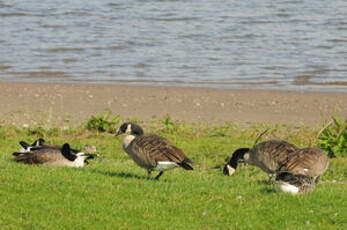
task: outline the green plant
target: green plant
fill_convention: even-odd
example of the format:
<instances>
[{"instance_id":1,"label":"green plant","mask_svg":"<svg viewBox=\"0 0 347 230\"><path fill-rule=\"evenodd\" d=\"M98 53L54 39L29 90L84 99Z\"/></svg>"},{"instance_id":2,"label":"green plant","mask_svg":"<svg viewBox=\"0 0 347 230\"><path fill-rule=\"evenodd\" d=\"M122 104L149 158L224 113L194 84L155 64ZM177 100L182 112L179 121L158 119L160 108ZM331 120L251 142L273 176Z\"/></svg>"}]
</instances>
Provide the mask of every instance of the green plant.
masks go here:
<instances>
[{"instance_id":1,"label":"green plant","mask_svg":"<svg viewBox=\"0 0 347 230\"><path fill-rule=\"evenodd\" d=\"M27 133L29 136L33 136L42 137L44 136L45 130L43 127L39 126L37 127L31 127L27 129Z\"/></svg>"},{"instance_id":2,"label":"green plant","mask_svg":"<svg viewBox=\"0 0 347 230\"><path fill-rule=\"evenodd\" d=\"M163 131L169 133L173 134L174 133L178 132L180 130L180 126L177 121L176 123L169 115L166 115L162 120L161 122L164 127Z\"/></svg>"},{"instance_id":3,"label":"green plant","mask_svg":"<svg viewBox=\"0 0 347 230\"><path fill-rule=\"evenodd\" d=\"M100 132L115 132L118 127L118 125L120 121L120 116L116 115L117 116L113 116L110 112L106 112L95 116L92 116L86 123L86 128L90 130L96 130Z\"/></svg>"},{"instance_id":4,"label":"green plant","mask_svg":"<svg viewBox=\"0 0 347 230\"><path fill-rule=\"evenodd\" d=\"M332 157L343 157L347 156L347 118L343 119L338 117L332 117L332 121L330 122L319 132L318 137L317 143L319 147L328 152L329 156Z\"/></svg>"}]
</instances>

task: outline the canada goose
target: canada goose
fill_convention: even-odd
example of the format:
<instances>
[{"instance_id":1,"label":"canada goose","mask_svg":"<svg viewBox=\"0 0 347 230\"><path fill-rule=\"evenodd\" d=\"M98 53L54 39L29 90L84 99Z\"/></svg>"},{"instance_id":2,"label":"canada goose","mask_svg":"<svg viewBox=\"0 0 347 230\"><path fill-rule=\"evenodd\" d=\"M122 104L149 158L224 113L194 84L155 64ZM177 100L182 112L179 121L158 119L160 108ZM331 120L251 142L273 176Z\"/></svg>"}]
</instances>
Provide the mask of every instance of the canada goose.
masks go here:
<instances>
[{"instance_id":1,"label":"canada goose","mask_svg":"<svg viewBox=\"0 0 347 230\"><path fill-rule=\"evenodd\" d=\"M52 145L46 144L46 142L44 139L40 138L36 140L35 140L31 145L24 141L20 141L19 143L22 147L22 149L18 152L28 152L32 150L35 150L43 148L52 148L61 149L61 146L57 145ZM96 152L96 147L93 145L88 145L88 144L84 146L84 150L83 150L85 153L92 154ZM70 150L75 154L79 152L79 150L73 149Z\"/></svg>"},{"instance_id":2,"label":"canada goose","mask_svg":"<svg viewBox=\"0 0 347 230\"><path fill-rule=\"evenodd\" d=\"M66 143L60 148L50 147L46 147L34 149L24 152L16 152L12 153L16 162L20 162L28 164L41 164L58 166L81 167L85 165L87 159L95 158L95 155L91 154L86 154L82 152L76 152L76 150L73 151L70 147L70 145Z\"/></svg>"},{"instance_id":3,"label":"canada goose","mask_svg":"<svg viewBox=\"0 0 347 230\"><path fill-rule=\"evenodd\" d=\"M223 172L226 175L232 175L236 170L239 160L243 159L245 163L257 166L265 172L271 175L275 173L287 160L289 155L298 149L297 147L285 141L281 140L268 140L270 141L265 141L258 144L252 149L246 148L242 148L238 149L234 152L229 160L224 167Z\"/></svg>"},{"instance_id":4,"label":"canada goose","mask_svg":"<svg viewBox=\"0 0 347 230\"><path fill-rule=\"evenodd\" d=\"M129 122L127 123L123 123L118 130L115 135L117 136L122 134L126 134L123 140L123 148L126 153L134 160L136 164L143 168L147 170L149 177L153 170L159 171L159 174L153 179L158 180L165 170L168 170L177 167L181 167L186 170L194 170L188 163L193 163L190 159L186 157L183 151L173 145L166 139L162 137L155 134L144 134L143 129L139 125Z\"/></svg>"},{"instance_id":5,"label":"canada goose","mask_svg":"<svg viewBox=\"0 0 347 230\"><path fill-rule=\"evenodd\" d=\"M326 153L319 148L311 147L306 147L308 148L303 148L296 151L292 154L285 164L281 166L276 174L276 184L278 191L289 192L293 193L313 191L314 186L318 181L320 176L325 172L329 165L329 159Z\"/></svg>"}]
</instances>

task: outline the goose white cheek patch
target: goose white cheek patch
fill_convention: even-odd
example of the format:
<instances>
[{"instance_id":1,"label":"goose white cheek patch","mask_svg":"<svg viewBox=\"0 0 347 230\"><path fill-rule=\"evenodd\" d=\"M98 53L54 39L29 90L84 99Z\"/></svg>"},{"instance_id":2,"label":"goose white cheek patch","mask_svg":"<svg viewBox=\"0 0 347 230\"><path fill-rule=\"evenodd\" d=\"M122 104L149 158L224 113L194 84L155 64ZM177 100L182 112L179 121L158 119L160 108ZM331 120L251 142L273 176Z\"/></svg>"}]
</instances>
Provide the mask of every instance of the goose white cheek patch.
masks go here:
<instances>
[{"instance_id":1,"label":"goose white cheek patch","mask_svg":"<svg viewBox=\"0 0 347 230\"><path fill-rule=\"evenodd\" d=\"M124 136L123 143L124 148L127 148L130 143L135 139L135 136L131 135L127 135L125 138Z\"/></svg>"},{"instance_id":2,"label":"goose white cheek patch","mask_svg":"<svg viewBox=\"0 0 347 230\"><path fill-rule=\"evenodd\" d=\"M236 170L232 167L228 165L227 164L228 174L230 176L234 174Z\"/></svg>"}]
</instances>

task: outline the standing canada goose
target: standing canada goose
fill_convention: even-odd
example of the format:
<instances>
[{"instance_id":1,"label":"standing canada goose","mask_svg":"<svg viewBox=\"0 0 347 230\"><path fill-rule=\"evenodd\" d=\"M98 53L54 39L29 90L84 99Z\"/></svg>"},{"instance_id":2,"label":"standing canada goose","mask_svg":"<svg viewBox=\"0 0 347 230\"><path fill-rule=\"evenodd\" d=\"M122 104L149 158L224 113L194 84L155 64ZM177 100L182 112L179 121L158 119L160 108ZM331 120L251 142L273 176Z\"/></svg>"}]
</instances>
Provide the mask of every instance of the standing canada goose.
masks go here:
<instances>
[{"instance_id":1,"label":"standing canada goose","mask_svg":"<svg viewBox=\"0 0 347 230\"><path fill-rule=\"evenodd\" d=\"M40 148L32 149L26 152L15 152L11 154L14 156L14 161L29 164L39 164L59 166L79 167L83 167L85 164L87 159L95 158L95 155L91 154L86 154L82 152L77 152L71 149L69 144L65 143L61 148L51 147L44 147Z\"/></svg>"},{"instance_id":2,"label":"standing canada goose","mask_svg":"<svg viewBox=\"0 0 347 230\"><path fill-rule=\"evenodd\" d=\"M117 136L123 134L127 134L123 140L123 148L128 155L134 160L136 164L143 168L147 170L149 176L152 171L155 170L159 171L159 173L154 179L158 180L165 170L168 170L177 167L181 167L186 170L194 170L188 163L193 163L190 159L186 157L183 151L173 145L166 139L162 137L155 134L144 134L143 129L138 125L133 123L127 122L129 123L123 123L118 130L115 135Z\"/></svg>"},{"instance_id":3,"label":"standing canada goose","mask_svg":"<svg viewBox=\"0 0 347 230\"><path fill-rule=\"evenodd\" d=\"M312 191L314 187L314 184L318 182L320 176L325 172L329 165L329 159L326 153L318 148L312 147L308 147L297 150L293 153L284 165L282 165L276 174L276 186L279 191L295 193Z\"/></svg>"},{"instance_id":4,"label":"standing canada goose","mask_svg":"<svg viewBox=\"0 0 347 230\"><path fill-rule=\"evenodd\" d=\"M224 167L223 172L226 175L232 175L236 170L239 160L244 160L245 163L252 165L257 166L265 172L271 175L275 173L287 160L290 154L294 152L299 149L297 147L285 141L281 140L268 140L270 141L265 141L258 144L252 149L246 148L242 148L238 149L234 152L229 160Z\"/></svg>"}]
</instances>

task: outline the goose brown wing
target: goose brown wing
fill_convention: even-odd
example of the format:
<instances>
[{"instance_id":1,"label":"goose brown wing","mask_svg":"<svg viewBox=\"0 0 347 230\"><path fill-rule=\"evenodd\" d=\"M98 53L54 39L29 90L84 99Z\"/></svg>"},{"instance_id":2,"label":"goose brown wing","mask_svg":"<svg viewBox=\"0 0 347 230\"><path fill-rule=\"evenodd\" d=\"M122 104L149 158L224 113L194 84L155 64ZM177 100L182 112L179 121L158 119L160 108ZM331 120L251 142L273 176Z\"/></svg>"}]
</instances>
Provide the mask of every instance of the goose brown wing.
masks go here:
<instances>
[{"instance_id":1,"label":"goose brown wing","mask_svg":"<svg viewBox=\"0 0 347 230\"><path fill-rule=\"evenodd\" d=\"M284 167L281 171L283 171L283 170L292 172L296 174L306 175L307 176L316 177L324 173L324 172L327 168L329 163L327 155L321 150L317 148L304 148L299 150L298 150L293 154Z\"/></svg>"},{"instance_id":2,"label":"goose brown wing","mask_svg":"<svg viewBox=\"0 0 347 230\"><path fill-rule=\"evenodd\" d=\"M184 161L187 159L183 151L178 148L174 146L166 139L160 136L153 134L146 134L136 138L136 140L134 144L134 148L138 149L138 151L141 151L148 159L156 162L161 161L171 161L176 163L180 163Z\"/></svg>"},{"instance_id":3,"label":"goose brown wing","mask_svg":"<svg viewBox=\"0 0 347 230\"><path fill-rule=\"evenodd\" d=\"M266 153L267 153L268 157L269 157L275 161L280 163L285 161L287 159L287 155L290 153L295 151L299 149L298 148L291 144L285 141L281 140L269 140L271 141L264 142L263 145L259 146L258 152L259 151Z\"/></svg>"},{"instance_id":4,"label":"goose brown wing","mask_svg":"<svg viewBox=\"0 0 347 230\"><path fill-rule=\"evenodd\" d=\"M285 141L281 140L270 140L258 144L255 148L251 150L253 159L252 159L254 163L264 170L265 172L269 173L273 173L278 170L280 166L284 164L288 160L288 156L293 152L297 150L298 148L291 144Z\"/></svg>"}]
</instances>

